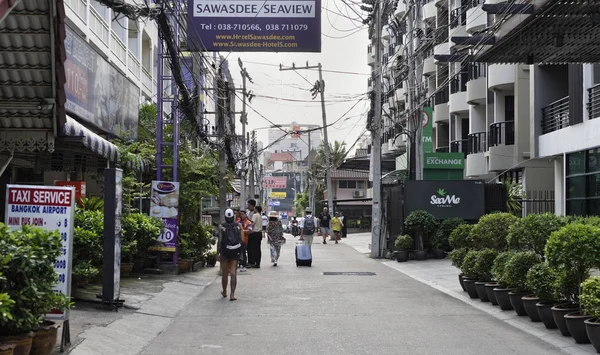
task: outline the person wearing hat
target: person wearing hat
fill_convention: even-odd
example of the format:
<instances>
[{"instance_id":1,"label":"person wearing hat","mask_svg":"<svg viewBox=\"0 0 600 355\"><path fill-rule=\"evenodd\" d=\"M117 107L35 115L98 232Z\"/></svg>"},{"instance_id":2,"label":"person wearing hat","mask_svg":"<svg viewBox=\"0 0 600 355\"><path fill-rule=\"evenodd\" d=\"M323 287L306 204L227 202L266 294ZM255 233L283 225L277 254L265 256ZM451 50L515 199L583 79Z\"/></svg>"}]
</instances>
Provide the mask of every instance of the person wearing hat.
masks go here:
<instances>
[{"instance_id":1,"label":"person wearing hat","mask_svg":"<svg viewBox=\"0 0 600 355\"><path fill-rule=\"evenodd\" d=\"M300 240L305 241L307 245L311 246L313 241L314 234L318 227L318 222L317 218L312 215L312 210L308 208L305 211L305 217L301 218L299 223L300 231Z\"/></svg>"},{"instance_id":2,"label":"person wearing hat","mask_svg":"<svg viewBox=\"0 0 600 355\"><path fill-rule=\"evenodd\" d=\"M237 284L237 265L240 258L242 247L242 229L239 223L235 222L235 215L233 209L227 209L224 214L225 223L220 226L221 233L217 246L216 256L221 265L222 286L222 290L221 294L224 298L227 297L227 290L228 278L230 278L230 301L236 301L235 293Z\"/></svg>"},{"instance_id":3,"label":"person wearing hat","mask_svg":"<svg viewBox=\"0 0 600 355\"><path fill-rule=\"evenodd\" d=\"M281 247L286 241L283 235L283 227L278 214L276 211L271 211L268 216L268 223L266 228L266 232L270 249L271 260L272 264L276 267L281 251Z\"/></svg>"}]
</instances>

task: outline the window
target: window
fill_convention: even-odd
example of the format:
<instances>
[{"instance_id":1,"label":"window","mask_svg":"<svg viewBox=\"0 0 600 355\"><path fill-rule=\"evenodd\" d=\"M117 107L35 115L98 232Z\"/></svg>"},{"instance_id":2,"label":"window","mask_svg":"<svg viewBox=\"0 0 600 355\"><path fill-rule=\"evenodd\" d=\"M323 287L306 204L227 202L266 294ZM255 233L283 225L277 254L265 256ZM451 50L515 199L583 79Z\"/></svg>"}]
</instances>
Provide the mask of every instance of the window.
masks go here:
<instances>
[{"instance_id":1,"label":"window","mask_svg":"<svg viewBox=\"0 0 600 355\"><path fill-rule=\"evenodd\" d=\"M600 149L596 148L590 150L577 152L567 155L566 194L566 200L567 214L584 216L589 215L600 215Z\"/></svg>"},{"instance_id":2,"label":"window","mask_svg":"<svg viewBox=\"0 0 600 355\"><path fill-rule=\"evenodd\" d=\"M515 107L514 96L510 95L506 95L508 96L505 96L505 121L514 121L515 115Z\"/></svg>"},{"instance_id":3,"label":"window","mask_svg":"<svg viewBox=\"0 0 600 355\"><path fill-rule=\"evenodd\" d=\"M341 180L339 181L338 182L338 188L343 189L347 188L347 181L345 180Z\"/></svg>"},{"instance_id":4,"label":"window","mask_svg":"<svg viewBox=\"0 0 600 355\"><path fill-rule=\"evenodd\" d=\"M352 180L339 180L338 183L338 188L343 189L357 189L357 185L358 184L363 184L358 186L362 186L363 187L358 187L359 189L364 188L364 182L360 181L359 182Z\"/></svg>"},{"instance_id":5,"label":"window","mask_svg":"<svg viewBox=\"0 0 600 355\"><path fill-rule=\"evenodd\" d=\"M365 182L363 181L357 181L357 189L362 190L366 189L365 188Z\"/></svg>"},{"instance_id":6,"label":"window","mask_svg":"<svg viewBox=\"0 0 600 355\"><path fill-rule=\"evenodd\" d=\"M355 181L347 181L348 185L347 189L356 189L357 182Z\"/></svg>"}]
</instances>

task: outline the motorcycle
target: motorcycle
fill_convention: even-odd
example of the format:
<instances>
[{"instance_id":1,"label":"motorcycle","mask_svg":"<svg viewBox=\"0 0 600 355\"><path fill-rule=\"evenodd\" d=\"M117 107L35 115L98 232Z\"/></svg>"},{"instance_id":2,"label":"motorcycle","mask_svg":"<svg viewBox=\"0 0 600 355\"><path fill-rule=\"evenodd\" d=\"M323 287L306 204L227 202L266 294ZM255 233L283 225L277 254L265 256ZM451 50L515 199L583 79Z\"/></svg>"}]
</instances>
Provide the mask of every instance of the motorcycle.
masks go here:
<instances>
[{"instance_id":1,"label":"motorcycle","mask_svg":"<svg viewBox=\"0 0 600 355\"><path fill-rule=\"evenodd\" d=\"M296 237L300 234L300 230L298 226L299 225L292 225L291 232L294 237Z\"/></svg>"}]
</instances>

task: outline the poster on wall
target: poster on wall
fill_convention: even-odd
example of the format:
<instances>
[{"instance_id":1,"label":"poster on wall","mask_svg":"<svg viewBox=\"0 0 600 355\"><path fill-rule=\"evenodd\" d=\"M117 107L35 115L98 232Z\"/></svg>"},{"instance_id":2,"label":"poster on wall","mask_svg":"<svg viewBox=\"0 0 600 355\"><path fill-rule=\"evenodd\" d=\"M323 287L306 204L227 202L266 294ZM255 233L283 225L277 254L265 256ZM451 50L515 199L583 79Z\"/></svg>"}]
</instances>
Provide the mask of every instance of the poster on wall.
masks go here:
<instances>
[{"instance_id":1,"label":"poster on wall","mask_svg":"<svg viewBox=\"0 0 600 355\"><path fill-rule=\"evenodd\" d=\"M71 288L72 254L74 223L75 199L75 187L67 187L38 186L24 185L7 185L5 219L8 227L14 230L19 229L25 225L33 226L60 233L62 241L62 253L54 263L54 267L58 280L54 287L54 291L70 297ZM56 319L68 320L68 311L56 311L50 313L45 317Z\"/></svg>"},{"instance_id":2,"label":"poster on wall","mask_svg":"<svg viewBox=\"0 0 600 355\"><path fill-rule=\"evenodd\" d=\"M254 52L321 52L321 0L188 0L188 37L188 48L193 51Z\"/></svg>"},{"instance_id":3,"label":"poster on wall","mask_svg":"<svg viewBox=\"0 0 600 355\"><path fill-rule=\"evenodd\" d=\"M153 247L152 250L160 251L175 252L177 246L178 224L179 182L159 181L152 181L150 216L162 218L165 227L158 237L161 246Z\"/></svg>"},{"instance_id":4,"label":"poster on wall","mask_svg":"<svg viewBox=\"0 0 600 355\"><path fill-rule=\"evenodd\" d=\"M66 53L65 68L66 82L65 86L66 98L65 106L67 113L100 129L115 136L137 138L138 124L138 110L140 99L140 89L122 74L78 35L67 26L64 44Z\"/></svg>"}]
</instances>

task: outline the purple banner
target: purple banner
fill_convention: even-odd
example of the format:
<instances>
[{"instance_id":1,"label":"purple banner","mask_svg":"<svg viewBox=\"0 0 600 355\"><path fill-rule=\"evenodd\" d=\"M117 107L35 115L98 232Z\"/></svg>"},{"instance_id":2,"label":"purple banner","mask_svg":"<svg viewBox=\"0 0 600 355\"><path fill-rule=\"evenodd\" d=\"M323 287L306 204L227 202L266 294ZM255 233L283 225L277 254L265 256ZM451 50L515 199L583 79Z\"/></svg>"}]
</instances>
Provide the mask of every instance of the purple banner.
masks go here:
<instances>
[{"instance_id":1,"label":"purple banner","mask_svg":"<svg viewBox=\"0 0 600 355\"><path fill-rule=\"evenodd\" d=\"M178 218L163 218L164 227L163 231L157 240L163 244L158 248L153 248L156 250L172 252L176 251L178 230Z\"/></svg>"},{"instance_id":2,"label":"purple banner","mask_svg":"<svg viewBox=\"0 0 600 355\"><path fill-rule=\"evenodd\" d=\"M277 52L321 52L321 0L189 0L188 23L188 48L192 51Z\"/></svg>"}]
</instances>

